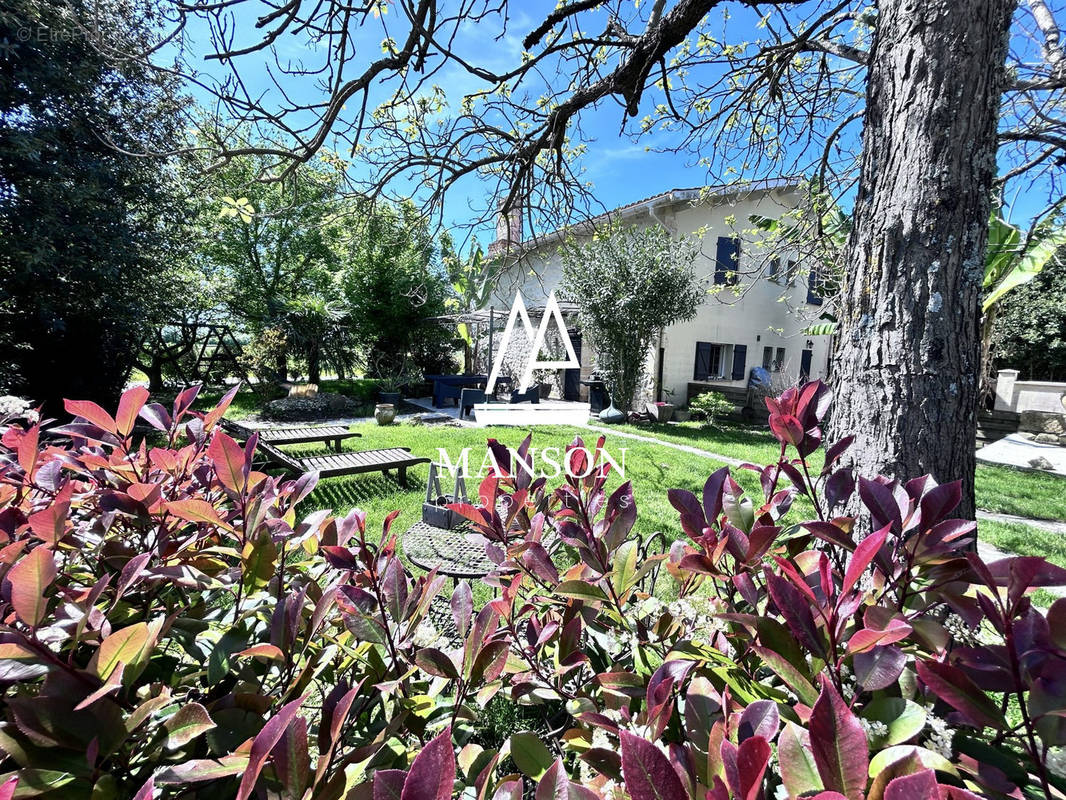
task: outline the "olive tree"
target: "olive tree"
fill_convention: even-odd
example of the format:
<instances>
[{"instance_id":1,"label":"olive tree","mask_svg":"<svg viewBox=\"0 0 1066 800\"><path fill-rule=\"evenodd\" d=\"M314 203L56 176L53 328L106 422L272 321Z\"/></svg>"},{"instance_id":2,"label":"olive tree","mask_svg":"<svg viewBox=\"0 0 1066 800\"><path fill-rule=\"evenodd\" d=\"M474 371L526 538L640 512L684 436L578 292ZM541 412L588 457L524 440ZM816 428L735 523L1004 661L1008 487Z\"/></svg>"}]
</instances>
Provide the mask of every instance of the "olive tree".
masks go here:
<instances>
[{"instance_id":1,"label":"olive tree","mask_svg":"<svg viewBox=\"0 0 1066 800\"><path fill-rule=\"evenodd\" d=\"M578 304L583 337L595 350L597 367L604 376L613 400L622 410L630 410L644 375L646 357L657 332L672 323L693 318L707 292L692 268L698 252L698 242L689 238L676 238L661 227L610 226L581 239L571 238L561 248L565 296Z\"/></svg>"}]
</instances>

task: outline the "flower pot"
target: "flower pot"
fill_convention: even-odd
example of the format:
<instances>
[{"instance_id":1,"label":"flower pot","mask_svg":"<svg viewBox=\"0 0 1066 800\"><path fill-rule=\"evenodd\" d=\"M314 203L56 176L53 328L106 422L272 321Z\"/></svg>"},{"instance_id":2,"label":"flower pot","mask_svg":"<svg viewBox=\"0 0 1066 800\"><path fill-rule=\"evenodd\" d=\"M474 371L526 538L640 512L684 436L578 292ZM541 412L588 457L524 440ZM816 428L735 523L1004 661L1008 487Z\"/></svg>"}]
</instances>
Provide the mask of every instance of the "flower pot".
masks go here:
<instances>
[{"instance_id":1,"label":"flower pot","mask_svg":"<svg viewBox=\"0 0 1066 800\"><path fill-rule=\"evenodd\" d=\"M686 422L690 420L690 413L688 409L674 409L673 419L678 422Z\"/></svg>"},{"instance_id":2,"label":"flower pot","mask_svg":"<svg viewBox=\"0 0 1066 800\"><path fill-rule=\"evenodd\" d=\"M604 423L613 424L624 422L626 418L626 413L613 406L613 400L610 405L599 413L599 420Z\"/></svg>"},{"instance_id":3,"label":"flower pot","mask_svg":"<svg viewBox=\"0 0 1066 800\"><path fill-rule=\"evenodd\" d=\"M396 416L396 405L389 403L380 403L376 405L374 416L379 425L387 425L392 423Z\"/></svg>"},{"instance_id":4,"label":"flower pot","mask_svg":"<svg viewBox=\"0 0 1066 800\"><path fill-rule=\"evenodd\" d=\"M382 404L390 404L394 406L398 406L401 398L400 392L391 392L379 391L379 402Z\"/></svg>"},{"instance_id":5,"label":"flower pot","mask_svg":"<svg viewBox=\"0 0 1066 800\"><path fill-rule=\"evenodd\" d=\"M552 386L549 384L538 384L538 388L540 399L544 400L549 398L551 392Z\"/></svg>"},{"instance_id":6,"label":"flower pot","mask_svg":"<svg viewBox=\"0 0 1066 800\"><path fill-rule=\"evenodd\" d=\"M662 423L669 422L674 413L675 405L668 403L647 403L646 410L652 419L657 422Z\"/></svg>"}]
</instances>

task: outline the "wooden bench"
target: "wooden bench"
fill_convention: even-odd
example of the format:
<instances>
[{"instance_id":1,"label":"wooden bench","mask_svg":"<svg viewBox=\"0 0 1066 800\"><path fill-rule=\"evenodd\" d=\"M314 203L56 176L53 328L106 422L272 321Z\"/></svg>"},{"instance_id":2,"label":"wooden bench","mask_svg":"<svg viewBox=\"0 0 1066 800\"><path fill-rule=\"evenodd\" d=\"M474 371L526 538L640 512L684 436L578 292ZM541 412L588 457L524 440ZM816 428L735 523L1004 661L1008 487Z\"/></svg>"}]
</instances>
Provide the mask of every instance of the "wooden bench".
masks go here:
<instances>
[{"instance_id":1,"label":"wooden bench","mask_svg":"<svg viewBox=\"0 0 1066 800\"><path fill-rule=\"evenodd\" d=\"M341 441L362 435L352 431L346 425L331 425L276 427L253 429L223 418L220 423L226 431L241 441L247 441L253 433L258 434L260 442L274 445L303 444L322 442L329 446L332 442L332 447L338 454L341 450Z\"/></svg>"},{"instance_id":2,"label":"wooden bench","mask_svg":"<svg viewBox=\"0 0 1066 800\"><path fill-rule=\"evenodd\" d=\"M408 448L394 448L310 456L299 458L283 452L276 447L261 440L256 447L266 456L266 462L283 468L297 475L317 470L321 478L377 472L387 473L396 468L399 485L407 487L407 468L413 466L432 462L430 458L413 455Z\"/></svg>"}]
</instances>

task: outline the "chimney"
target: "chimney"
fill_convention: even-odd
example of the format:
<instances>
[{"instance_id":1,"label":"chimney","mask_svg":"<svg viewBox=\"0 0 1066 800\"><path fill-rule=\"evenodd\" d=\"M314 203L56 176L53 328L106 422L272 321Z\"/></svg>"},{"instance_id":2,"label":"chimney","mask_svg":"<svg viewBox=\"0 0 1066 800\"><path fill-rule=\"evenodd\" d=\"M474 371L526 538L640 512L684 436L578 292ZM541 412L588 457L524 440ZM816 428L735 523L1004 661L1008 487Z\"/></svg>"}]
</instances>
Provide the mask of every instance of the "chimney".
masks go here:
<instances>
[{"instance_id":1,"label":"chimney","mask_svg":"<svg viewBox=\"0 0 1066 800\"><path fill-rule=\"evenodd\" d=\"M502 212L502 201L496 222L496 239L488 247L488 256L496 256L506 252L512 247L520 244L522 240L522 211L521 206L517 201L507 213Z\"/></svg>"}]
</instances>

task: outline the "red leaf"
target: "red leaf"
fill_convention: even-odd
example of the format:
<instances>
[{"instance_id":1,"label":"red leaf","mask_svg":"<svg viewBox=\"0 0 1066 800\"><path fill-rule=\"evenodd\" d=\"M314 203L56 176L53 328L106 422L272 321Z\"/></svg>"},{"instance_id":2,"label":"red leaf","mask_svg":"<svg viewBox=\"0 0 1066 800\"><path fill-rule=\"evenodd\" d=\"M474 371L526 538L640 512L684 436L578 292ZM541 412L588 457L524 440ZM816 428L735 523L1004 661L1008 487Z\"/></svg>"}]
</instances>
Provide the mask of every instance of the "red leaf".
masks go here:
<instances>
[{"instance_id":1,"label":"red leaf","mask_svg":"<svg viewBox=\"0 0 1066 800\"><path fill-rule=\"evenodd\" d=\"M8 779L0 788L0 800L12 800L18 783L18 776L16 775Z\"/></svg>"},{"instance_id":2,"label":"red leaf","mask_svg":"<svg viewBox=\"0 0 1066 800\"><path fill-rule=\"evenodd\" d=\"M862 800L866 787L868 774L868 744L865 732L858 719L850 710L824 673L821 677L822 687L820 695L811 712L809 726L813 756L824 785L829 790L839 791L851 800Z\"/></svg>"},{"instance_id":3,"label":"red leaf","mask_svg":"<svg viewBox=\"0 0 1066 800\"><path fill-rule=\"evenodd\" d=\"M32 478L38 455L39 425L34 425L20 437L17 448L18 463L27 475Z\"/></svg>"},{"instance_id":4,"label":"red leaf","mask_svg":"<svg viewBox=\"0 0 1066 800\"><path fill-rule=\"evenodd\" d=\"M206 414L204 418L204 427L209 430L213 426L221 419L230 405L233 399L241 387L241 383L238 383L222 397L216 407Z\"/></svg>"},{"instance_id":5,"label":"red leaf","mask_svg":"<svg viewBox=\"0 0 1066 800\"><path fill-rule=\"evenodd\" d=\"M53 545L64 537L66 530L66 522L70 505L69 499L68 501L55 502L48 507L31 515L28 520L31 529L36 536L49 545Z\"/></svg>"},{"instance_id":6,"label":"red leaf","mask_svg":"<svg viewBox=\"0 0 1066 800\"><path fill-rule=\"evenodd\" d=\"M259 775L268 756L294 718L304 698L300 697L282 707L277 714L268 721L253 740L248 764L241 781L237 795L237 800L246 800L251 796Z\"/></svg>"},{"instance_id":7,"label":"red leaf","mask_svg":"<svg viewBox=\"0 0 1066 800\"><path fill-rule=\"evenodd\" d=\"M1005 725L1004 718L999 708L988 695L979 688L967 674L960 669L948 664L930 661L917 661L916 666L919 677L934 694L957 710L979 729L985 725L1001 731Z\"/></svg>"},{"instance_id":8,"label":"red leaf","mask_svg":"<svg viewBox=\"0 0 1066 800\"><path fill-rule=\"evenodd\" d=\"M64 400L64 406L67 412L75 416L80 417L109 433L117 434L117 423L104 409L94 402L90 401L84 401Z\"/></svg>"},{"instance_id":9,"label":"red leaf","mask_svg":"<svg viewBox=\"0 0 1066 800\"><path fill-rule=\"evenodd\" d=\"M883 796L884 800L939 800L939 792L935 772L931 769L925 769L919 772L909 775L894 778L887 785Z\"/></svg>"},{"instance_id":10,"label":"red leaf","mask_svg":"<svg viewBox=\"0 0 1066 800\"><path fill-rule=\"evenodd\" d=\"M212 524L231 530L233 528L223 521L213 505L205 500L197 499L184 500L171 502L166 505L167 512L187 521Z\"/></svg>"},{"instance_id":11,"label":"red leaf","mask_svg":"<svg viewBox=\"0 0 1066 800\"><path fill-rule=\"evenodd\" d=\"M8 572L5 578L6 589L12 606L21 621L35 629L45 617L47 604L44 594L55 578L57 573L54 558L50 550L44 547L36 547L18 561Z\"/></svg>"},{"instance_id":12,"label":"red leaf","mask_svg":"<svg viewBox=\"0 0 1066 800\"><path fill-rule=\"evenodd\" d=\"M208 455L214 466L216 475L221 483L228 489L239 494L245 492L250 465L246 465L245 452L236 442L233 438L218 430L213 438L208 450Z\"/></svg>"},{"instance_id":13,"label":"red leaf","mask_svg":"<svg viewBox=\"0 0 1066 800\"><path fill-rule=\"evenodd\" d=\"M763 776L768 765L771 754L771 750L767 741L761 735L745 739L738 747L728 740L723 741L720 748L728 784L736 800L756 800L760 793Z\"/></svg>"},{"instance_id":14,"label":"red leaf","mask_svg":"<svg viewBox=\"0 0 1066 800\"><path fill-rule=\"evenodd\" d=\"M655 745L622 729L620 734L622 769L625 785L633 800L674 800L686 797L687 793L679 777L667 758Z\"/></svg>"},{"instance_id":15,"label":"red leaf","mask_svg":"<svg viewBox=\"0 0 1066 800\"><path fill-rule=\"evenodd\" d=\"M413 761L401 795L401 800L451 800L454 788L456 773L455 758L451 740L452 731L450 726L426 745Z\"/></svg>"},{"instance_id":16,"label":"red leaf","mask_svg":"<svg viewBox=\"0 0 1066 800\"><path fill-rule=\"evenodd\" d=\"M563 767L562 760L557 758L538 782L533 800L569 800L569 780Z\"/></svg>"},{"instance_id":17,"label":"red leaf","mask_svg":"<svg viewBox=\"0 0 1066 800\"><path fill-rule=\"evenodd\" d=\"M144 386L136 386L124 392L120 400L115 420L118 434L124 438L132 431L137 417L141 409L149 398L149 391Z\"/></svg>"},{"instance_id":18,"label":"red leaf","mask_svg":"<svg viewBox=\"0 0 1066 800\"><path fill-rule=\"evenodd\" d=\"M867 537L861 542L857 546L846 571L842 587L842 594L846 594L853 588L884 543L892 525L885 525L881 529Z\"/></svg>"}]
</instances>

